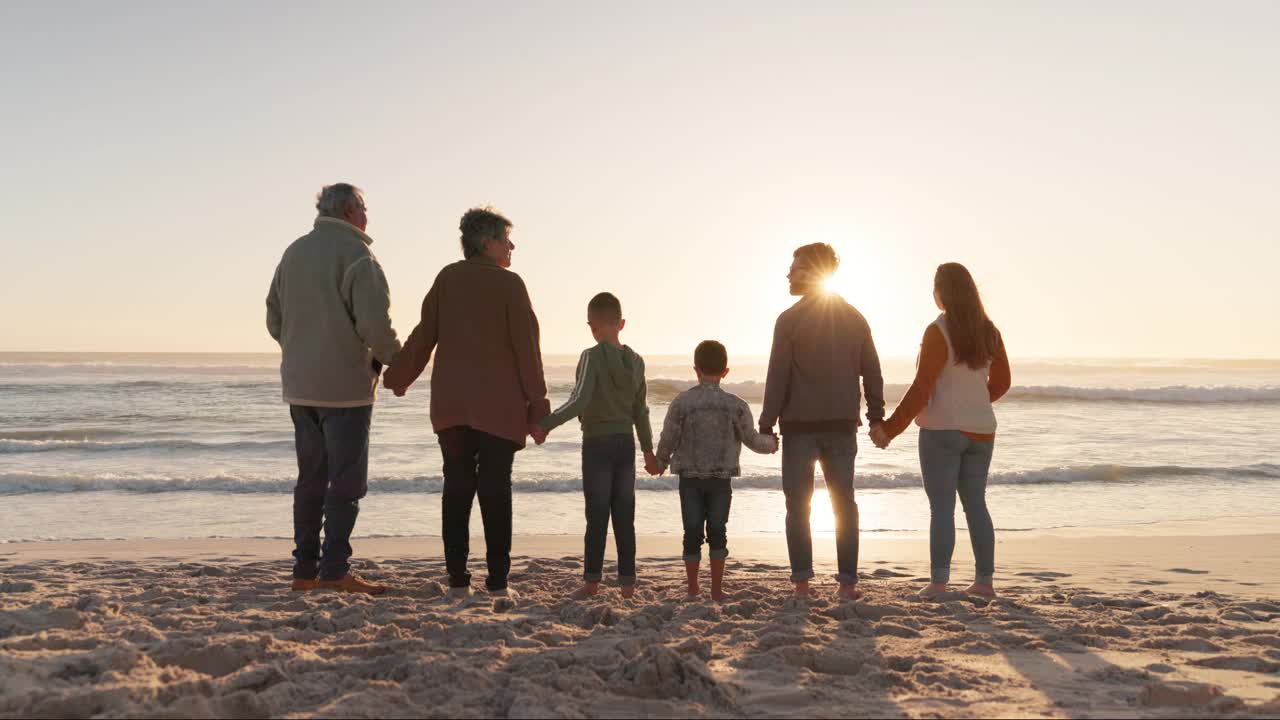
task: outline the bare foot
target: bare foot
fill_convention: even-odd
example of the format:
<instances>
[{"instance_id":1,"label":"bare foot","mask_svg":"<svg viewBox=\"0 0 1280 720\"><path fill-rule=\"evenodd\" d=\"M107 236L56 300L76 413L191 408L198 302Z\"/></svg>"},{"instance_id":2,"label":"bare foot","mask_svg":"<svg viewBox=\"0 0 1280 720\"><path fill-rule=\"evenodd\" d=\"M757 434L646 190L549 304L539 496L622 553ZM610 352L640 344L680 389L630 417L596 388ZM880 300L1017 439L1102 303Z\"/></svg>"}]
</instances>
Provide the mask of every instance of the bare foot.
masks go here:
<instances>
[{"instance_id":1,"label":"bare foot","mask_svg":"<svg viewBox=\"0 0 1280 720\"><path fill-rule=\"evenodd\" d=\"M860 590L857 589L856 583L851 583L849 584L842 584L837 593L838 597L844 600L856 600L861 598L863 594Z\"/></svg>"},{"instance_id":2,"label":"bare foot","mask_svg":"<svg viewBox=\"0 0 1280 720\"><path fill-rule=\"evenodd\" d=\"M948 587L947 583L931 583L917 592L917 596L923 598L931 598L948 591Z\"/></svg>"},{"instance_id":3,"label":"bare foot","mask_svg":"<svg viewBox=\"0 0 1280 720\"><path fill-rule=\"evenodd\" d=\"M585 582L582 587L570 594L570 599L577 600L584 600L599 593L599 583Z\"/></svg>"},{"instance_id":4,"label":"bare foot","mask_svg":"<svg viewBox=\"0 0 1280 720\"><path fill-rule=\"evenodd\" d=\"M635 585L623 585L620 589L622 597L626 599L629 599L633 597L635 593Z\"/></svg>"},{"instance_id":5,"label":"bare foot","mask_svg":"<svg viewBox=\"0 0 1280 720\"><path fill-rule=\"evenodd\" d=\"M987 598L995 598L997 595L992 585L990 584L983 584L975 583L965 590L966 594L975 595Z\"/></svg>"},{"instance_id":6,"label":"bare foot","mask_svg":"<svg viewBox=\"0 0 1280 720\"><path fill-rule=\"evenodd\" d=\"M722 587L712 586L711 593L711 598L716 603L722 603L726 597Z\"/></svg>"},{"instance_id":7,"label":"bare foot","mask_svg":"<svg viewBox=\"0 0 1280 720\"><path fill-rule=\"evenodd\" d=\"M700 586L697 584L690 584L687 589L686 600L695 600L699 598L700 594Z\"/></svg>"},{"instance_id":8,"label":"bare foot","mask_svg":"<svg viewBox=\"0 0 1280 720\"><path fill-rule=\"evenodd\" d=\"M491 591L488 593L490 597L498 598L500 597L509 599L515 601L519 599L519 595L513 588L508 587L497 590Z\"/></svg>"},{"instance_id":9,"label":"bare foot","mask_svg":"<svg viewBox=\"0 0 1280 720\"><path fill-rule=\"evenodd\" d=\"M794 583L794 595L797 597L807 598L811 596L811 593L808 581L799 581Z\"/></svg>"}]
</instances>

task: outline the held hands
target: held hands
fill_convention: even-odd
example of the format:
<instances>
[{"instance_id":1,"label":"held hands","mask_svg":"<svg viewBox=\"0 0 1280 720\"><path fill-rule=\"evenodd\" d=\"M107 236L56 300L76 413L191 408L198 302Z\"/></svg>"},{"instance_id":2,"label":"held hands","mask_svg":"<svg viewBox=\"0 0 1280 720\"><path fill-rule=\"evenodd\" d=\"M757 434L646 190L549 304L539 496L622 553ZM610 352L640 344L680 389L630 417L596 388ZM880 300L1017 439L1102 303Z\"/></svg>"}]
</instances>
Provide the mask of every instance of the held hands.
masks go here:
<instances>
[{"instance_id":1,"label":"held hands","mask_svg":"<svg viewBox=\"0 0 1280 720\"><path fill-rule=\"evenodd\" d=\"M391 368L388 368L387 372L382 375L382 385L387 389L392 390L396 397L402 397L406 394L409 384L401 384L395 381Z\"/></svg>"},{"instance_id":2,"label":"held hands","mask_svg":"<svg viewBox=\"0 0 1280 720\"><path fill-rule=\"evenodd\" d=\"M653 451L644 451L644 460L646 472L652 476L656 476L662 474L663 470L660 465Z\"/></svg>"},{"instance_id":3,"label":"held hands","mask_svg":"<svg viewBox=\"0 0 1280 720\"><path fill-rule=\"evenodd\" d=\"M870 438L877 448L882 449L886 449L892 441L884 427L884 423L877 423L872 425L869 432Z\"/></svg>"},{"instance_id":4,"label":"held hands","mask_svg":"<svg viewBox=\"0 0 1280 720\"><path fill-rule=\"evenodd\" d=\"M542 445L546 439L548 434L538 423L531 423L528 430L529 434L533 439L537 445Z\"/></svg>"},{"instance_id":5,"label":"held hands","mask_svg":"<svg viewBox=\"0 0 1280 720\"><path fill-rule=\"evenodd\" d=\"M767 427L762 425L759 429L760 434L770 436L772 439L772 450L769 451L770 454L776 454L780 447L780 442L778 434L774 431L772 427Z\"/></svg>"}]
</instances>

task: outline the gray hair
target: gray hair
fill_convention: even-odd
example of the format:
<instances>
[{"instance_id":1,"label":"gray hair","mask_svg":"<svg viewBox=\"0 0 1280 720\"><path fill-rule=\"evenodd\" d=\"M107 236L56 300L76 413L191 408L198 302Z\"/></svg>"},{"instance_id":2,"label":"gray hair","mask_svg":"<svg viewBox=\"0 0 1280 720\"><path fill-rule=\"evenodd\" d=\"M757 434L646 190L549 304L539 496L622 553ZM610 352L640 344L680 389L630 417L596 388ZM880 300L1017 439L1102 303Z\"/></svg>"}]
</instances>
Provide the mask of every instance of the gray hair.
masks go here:
<instances>
[{"instance_id":1,"label":"gray hair","mask_svg":"<svg viewBox=\"0 0 1280 720\"><path fill-rule=\"evenodd\" d=\"M354 204L363 203L362 190L348 183L337 183L330 185L324 186L317 195L316 208L320 216L325 217L343 218L348 208Z\"/></svg>"},{"instance_id":2,"label":"gray hair","mask_svg":"<svg viewBox=\"0 0 1280 720\"><path fill-rule=\"evenodd\" d=\"M469 209L460 220L461 245L465 258L469 259L474 256L483 253L486 241L490 239L501 239L505 234L506 229L512 226L511 221L489 205Z\"/></svg>"}]
</instances>

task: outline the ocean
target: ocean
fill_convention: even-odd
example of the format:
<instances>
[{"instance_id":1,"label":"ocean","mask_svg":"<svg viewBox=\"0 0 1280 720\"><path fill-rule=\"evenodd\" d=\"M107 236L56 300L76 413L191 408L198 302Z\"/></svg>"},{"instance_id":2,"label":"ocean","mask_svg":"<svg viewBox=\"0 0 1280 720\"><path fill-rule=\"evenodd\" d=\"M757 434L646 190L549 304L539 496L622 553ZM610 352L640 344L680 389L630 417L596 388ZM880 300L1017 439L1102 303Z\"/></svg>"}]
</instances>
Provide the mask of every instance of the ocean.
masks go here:
<instances>
[{"instance_id":1,"label":"ocean","mask_svg":"<svg viewBox=\"0 0 1280 720\"><path fill-rule=\"evenodd\" d=\"M0 353L0 542L130 538L291 537L291 490L296 472L289 408L280 401L277 354L114 354ZM988 498L998 532L1118 529L1181 521L1206 521L1222 527L1280 517L1280 360L1014 360L1012 392L997 405L998 433ZM440 535L441 456L428 419L427 374L402 399L383 393L374 411L368 498L363 501L357 537ZM517 453L514 475L516 534L580 534L584 526L580 480L580 432L573 422L555 431L546 444ZM919 473L914 427L898 438L887 452L873 448L863 428L859 436L856 485L863 533L918 533L927 531L929 515ZM743 477L735 479L730 534L782 535L784 514L779 455L759 455L743 450ZM642 535L680 533L675 477L647 477L638 461L637 529ZM689 357L648 357L650 404L656 437L671 397L695 382ZM765 358L734 359L724 387L747 400L758 417L763 391ZM553 406L569 396L576 356L545 357ZM913 376L913 360L885 360L886 393L891 411ZM812 523L816 534L832 533L834 523L824 492L815 494ZM473 514L473 533L480 533L478 507Z\"/></svg>"}]
</instances>

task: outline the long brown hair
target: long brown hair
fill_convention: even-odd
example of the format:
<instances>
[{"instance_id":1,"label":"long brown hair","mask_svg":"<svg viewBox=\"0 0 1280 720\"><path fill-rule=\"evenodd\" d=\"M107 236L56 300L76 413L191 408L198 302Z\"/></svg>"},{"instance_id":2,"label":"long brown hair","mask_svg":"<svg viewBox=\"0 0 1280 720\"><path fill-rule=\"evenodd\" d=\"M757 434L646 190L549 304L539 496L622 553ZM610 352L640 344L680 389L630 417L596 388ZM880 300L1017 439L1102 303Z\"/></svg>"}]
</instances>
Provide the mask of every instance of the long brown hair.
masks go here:
<instances>
[{"instance_id":1,"label":"long brown hair","mask_svg":"<svg viewBox=\"0 0 1280 720\"><path fill-rule=\"evenodd\" d=\"M934 287L945 310L947 331L955 356L955 364L964 364L973 369L980 369L991 363L998 349L999 335L995 325L987 316L976 284L968 270L960 263L944 263L938 267L935 276Z\"/></svg>"}]
</instances>

